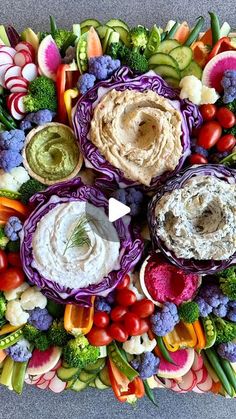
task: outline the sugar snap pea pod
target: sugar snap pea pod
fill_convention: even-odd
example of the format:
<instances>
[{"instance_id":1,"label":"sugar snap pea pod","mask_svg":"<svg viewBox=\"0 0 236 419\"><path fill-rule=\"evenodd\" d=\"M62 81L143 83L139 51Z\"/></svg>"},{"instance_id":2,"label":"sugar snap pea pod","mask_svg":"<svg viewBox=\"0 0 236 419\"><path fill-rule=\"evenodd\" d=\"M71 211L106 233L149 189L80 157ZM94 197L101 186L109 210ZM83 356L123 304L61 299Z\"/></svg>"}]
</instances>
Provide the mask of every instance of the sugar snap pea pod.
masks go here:
<instances>
[{"instance_id":1,"label":"sugar snap pea pod","mask_svg":"<svg viewBox=\"0 0 236 419\"><path fill-rule=\"evenodd\" d=\"M204 318L201 318L201 320L204 330L206 340L205 349L212 347L215 343L217 334L216 331L215 325L213 319L208 316Z\"/></svg>"},{"instance_id":2,"label":"sugar snap pea pod","mask_svg":"<svg viewBox=\"0 0 236 419\"><path fill-rule=\"evenodd\" d=\"M171 357L161 337L159 336L157 336L156 339L158 346L164 359L172 364L176 365L172 358Z\"/></svg>"},{"instance_id":3,"label":"sugar snap pea pod","mask_svg":"<svg viewBox=\"0 0 236 419\"><path fill-rule=\"evenodd\" d=\"M211 18L211 22L212 40L212 46L213 46L219 41L220 37L220 25L218 16L214 13L213 12L209 12L210 18Z\"/></svg>"},{"instance_id":4,"label":"sugar snap pea pod","mask_svg":"<svg viewBox=\"0 0 236 419\"><path fill-rule=\"evenodd\" d=\"M151 30L146 48L144 53L148 58L152 55L156 53L161 42L161 36L159 28L158 28L155 24Z\"/></svg>"},{"instance_id":5,"label":"sugar snap pea pod","mask_svg":"<svg viewBox=\"0 0 236 419\"><path fill-rule=\"evenodd\" d=\"M14 362L12 378L12 385L13 389L17 394L21 394L23 389L26 372L28 361L24 362Z\"/></svg>"},{"instance_id":6,"label":"sugar snap pea pod","mask_svg":"<svg viewBox=\"0 0 236 419\"><path fill-rule=\"evenodd\" d=\"M11 386L12 381L12 377L13 371L14 363L13 359L9 356L7 356L4 361L3 366L2 372L0 376L0 384L1 384L9 388L10 389L12 389L12 384Z\"/></svg>"},{"instance_id":7,"label":"sugar snap pea pod","mask_svg":"<svg viewBox=\"0 0 236 419\"><path fill-rule=\"evenodd\" d=\"M158 404L156 403L153 390L151 389L147 381L148 380L144 380L143 382L145 390L145 393L146 395L152 403L156 406L158 406Z\"/></svg>"},{"instance_id":8,"label":"sugar snap pea pod","mask_svg":"<svg viewBox=\"0 0 236 419\"><path fill-rule=\"evenodd\" d=\"M200 16L196 24L192 30L191 31L185 43L185 46L190 46L192 43L196 41L203 26L204 22L204 18L201 16Z\"/></svg>"},{"instance_id":9,"label":"sugar snap pea pod","mask_svg":"<svg viewBox=\"0 0 236 419\"><path fill-rule=\"evenodd\" d=\"M219 379L223 387L229 396L232 397L234 396L234 393L232 388L224 371L221 365L218 357L216 353L216 352L212 349L209 348L205 350L205 352L210 363Z\"/></svg>"},{"instance_id":10,"label":"sugar snap pea pod","mask_svg":"<svg viewBox=\"0 0 236 419\"><path fill-rule=\"evenodd\" d=\"M22 328L20 328L10 334L6 336L1 338L0 341L0 349L5 349L13 345L19 341L22 337L23 333Z\"/></svg>"},{"instance_id":11,"label":"sugar snap pea pod","mask_svg":"<svg viewBox=\"0 0 236 419\"><path fill-rule=\"evenodd\" d=\"M133 368L123 356L115 342L113 341L112 343L108 345L107 350L109 359L113 362L120 371L131 381L140 374Z\"/></svg>"},{"instance_id":12,"label":"sugar snap pea pod","mask_svg":"<svg viewBox=\"0 0 236 419\"><path fill-rule=\"evenodd\" d=\"M220 358L220 362L223 369L228 379L228 380L235 391L236 391L236 375L229 361L223 358Z\"/></svg>"},{"instance_id":13,"label":"sugar snap pea pod","mask_svg":"<svg viewBox=\"0 0 236 419\"><path fill-rule=\"evenodd\" d=\"M179 24L180 23L176 22L175 23L167 34L165 38L166 39L172 39L172 38L175 34L179 26Z\"/></svg>"}]
</instances>

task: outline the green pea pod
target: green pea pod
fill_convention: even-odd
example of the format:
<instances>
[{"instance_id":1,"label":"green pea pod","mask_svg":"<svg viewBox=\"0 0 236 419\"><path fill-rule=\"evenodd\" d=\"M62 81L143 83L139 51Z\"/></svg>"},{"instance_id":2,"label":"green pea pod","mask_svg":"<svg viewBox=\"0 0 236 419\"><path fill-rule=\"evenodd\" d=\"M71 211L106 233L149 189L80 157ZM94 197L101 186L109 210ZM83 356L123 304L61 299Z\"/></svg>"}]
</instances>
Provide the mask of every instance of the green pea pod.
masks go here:
<instances>
[{"instance_id":1,"label":"green pea pod","mask_svg":"<svg viewBox=\"0 0 236 419\"><path fill-rule=\"evenodd\" d=\"M167 349L166 348L162 338L159 336L157 336L156 339L158 346L165 360L174 365L176 365L172 358L171 357Z\"/></svg>"},{"instance_id":2,"label":"green pea pod","mask_svg":"<svg viewBox=\"0 0 236 419\"><path fill-rule=\"evenodd\" d=\"M221 365L218 357L216 353L213 349L209 349L209 348L205 350L205 353L210 363L219 379L221 383L227 394L231 397L235 396L232 388L224 371Z\"/></svg>"},{"instance_id":3,"label":"green pea pod","mask_svg":"<svg viewBox=\"0 0 236 419\"><path fill-rule=\"evenodd\" d=\"M217 334L215 325L213 319L209 316L208 316L204 318L201 318L201 322L203 326L204 331L206 340L205 349L212 347L215 343Z\"/></svg>"},{"instance_id":4,"label":"green pea pod","mask_svg":"<svg viewBox=\"0 0 236 419\"><path fill-rule=\"evenodd\" d=\"M0 349L5 349L13 345L19 341L22 337L23 333L22 328L20 328L15 331L11 333L6 336L0 338Z\"/></svg>"},{"instance_id":5,"label":"green pea pod","mask_svg":"<svg viewBox=\"0 0 236 419\"><path fill-rule=\"evenodd\" d=\"M5 197L11 199L19 199L21 195L19 192L16 192L3 189L0 189L0 197Z\"/></svg>"},{"instance_id":6,"label":"green pea pod","mask_svg":"<svg viewBox=\"0 0 236 419\"><path fill-rule=\"evenodd\" d=\"M152 403L156 406L158 406L158 404L156 403L153 390L151 389L147 381L148 380L144 380L143 382L145 390L145 393L146 395Z\"/></svg>"},{"instance_id":7,"label":"green pea pod","mask_svg":"<svg viewBox=\"0 0 236 419\"><path fill-rule=\"evenodd\" d=\"M235 164L236 164L236 152L233 152L233 153L226 157L220 161L220 164L224 164L228 166Z\"/></svg>"},{"instance_id":8,"label":"green pea pod","mask_svg":"<svg viewBox=\"0 0 236 419\"><path fill-rule=\"evenodd\" d=\"M144 53L146 57L150 58L149 57L154 54L158 51L158 48L161 42L161 36L159 28L158 28L155 24L151 30L146 48Z\"/></svg>"},{"instance_id":9,"label":"green pea pod","mask_svg":"<svg viewBox=\"0 0 236 419\"><path fill-rule=\"evenodd\" d=\"M14 362L12 378L12 385L13 389L17 394L21 394L23 389L26 372L26 370L28 362Z\"/></svg>"},{"instance_id":10,"label":"green pea pod","mask_svg":"<svg viewBox=\"0 0 236 419\"><path fill-rule=\"evenodd\" d=\"M221 36L220 35L220 25L218 16L214 13L213 12L209 12L210 18L211 18L211 22L212 40L212 46L214 46L219 40Z\"/></svg>"},{"instance_id":11,"label":"green pea pod","mask_svg":"<svg viewBox=\"0 0 236 419\"><path fill-rule=\"evenodd\" d=\"M10 356L9 356L5 358L1 375L0 376L0 384L1 384L8 387L10 389L12 389L12 376L13 372L14 362Z\"/></svg>"},{"instance_id":12,"label":"green pea pod","mask_svg":"<svg viewBox=\"0 0 236 419\"><path fill-rule=\"evenodd\" d=\"M204 18L201 16L200 16L197 21L196 25L194 27L191 31L185 43L185 46L191 46L193 42L195 42L196 41L203 26L204 22Z\"/></svg>"},{"instance_id":13,"label":"green pea pod","mask_svg":"<svg viewBox=\"0 0 236 419\"><path fill-rule=\"evenodd\" d=\"M120 371L121 372L131 381L140 374L131 366L123 356L115 342L114 341L110 344L109 344L107 348L108 356L113 362Z\"/></svg>"},{"instance_id":14,"label":"green pea pod","mask_svg":"<svg viewBox=\"0 0 236 419\"><path fill-rule=\"evenodd\" d=\"M165 38L165 40L168 39L172 39L172 38L175 34L179 26L179 24L180 23L176 22L175 23L167 34Z\"/></svg>"},{"instance_id":15,"label":"green pea pod","mask_svg":"<svg viewBox=\"0 0 236 419\"><path fill-rule=\"evenodd\" d=\"M223 369L228 379L228 380L235 391L236 393L236 375L229 361L225 359L221 358L220 357L220 362Z\"/></svg>"}]
</instances>

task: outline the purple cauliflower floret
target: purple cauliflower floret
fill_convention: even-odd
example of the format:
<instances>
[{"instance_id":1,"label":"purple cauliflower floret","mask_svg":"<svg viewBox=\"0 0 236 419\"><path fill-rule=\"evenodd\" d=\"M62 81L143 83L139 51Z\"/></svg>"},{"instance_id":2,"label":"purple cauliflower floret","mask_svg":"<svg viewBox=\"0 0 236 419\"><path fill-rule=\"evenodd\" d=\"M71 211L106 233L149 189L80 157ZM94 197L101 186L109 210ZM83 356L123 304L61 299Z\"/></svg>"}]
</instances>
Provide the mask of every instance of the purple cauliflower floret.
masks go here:
<instances>
[{"instance_id":1,"label":"purple cauliflower floret","mask_svg":"<svg viewBox=\"0 0 236 419\"><path fill-rule=\"evenodd\" d=\"M27 340L23 339L22 339L12 346L9 347L5 350L8 355L16 362L27 362L32 356L32 354L30 350L30 344Z\"/></svg>"},{"instance_id":2,"label":"purple cauliflower floret","mask_svg":"<svg viewBox=\"0 0 236 419\"><path fill-rule=\"evenodd\" d=\"M152 332L158 336L165 336L165 335L173 330L175 326L179 321L179 319L177 307L174 303L169 302L165 302L161 310L157 312L150 317Z\"/></svg>"},{"instance_id":3,"label":"purple cauliflower floret","mask_svg":"<svg viewBox=\"0 0 236 419\"><path fill-rule=\"evenodd\" d=\"M228 307L227 318L233 322L236 322L236 300L232 301L230 301L228 305Z\"/></svg>"},{"instance_id":4,"label":"purple cauliflower floret","mask_svg":"<svg viewBox=\"0 0 236 419\"><path fill-rule=\"evenodd\" d=\"M226 343L222 343L217 347L217 351L219 355L223 358L228 360L228 361L233 363L236 362L236 343L230 342Z\"/></svg>"},{"instance_id":5,"label":"purple cauliflower floret","mask_svg":"<svg viewBox=\"0 0 236 419\"><path fill-rule=\"evenodd\" d=\"M226 317L228 309L226 305L222 304L221 303L218 307L213 309L213 314L217 316L222 318Z\"/></svg>"},{"instance_id":6,"label":"purple cauliflower floret","mask_svg":"<svg viewBox=\"0 0 236 419\"><path fill-rule=\"evenodd\" d=\"M78 89L81 94L85 94L88 90L94 86L96 79L96 78L93 74L85 73L79 77L77 85Z\"/></svg>"},{"instance_id":7,"label":"purple cauliflower floret","mask_svg":"<svg viewBox=\"0 0 236 419\"><path fill-rule=\"evenodd\" d=\"M156 374L157 374L160 361L161 360L157 357L151 352L146 352L141 355L141 356L137 357L131 361L131 363L132 367L138 371L139 375L142 380L145 380Z\"/></svg>"},{"instance_id":8,"label":"purple cauliflower floret","mask_svg":"<svg viewBox=\"0 0 236 419\"><path fill-rule=\"evenodd\" d=\"M207 317L211 312L212 314L212 308L202 297L198 296L194 301L198 304L200 315L202 317Z\"/></svg>"},{"instance_id":9,"label":"purple cauliflower floret","mask_svg":"<svg viewBox=\"0 0 236 419\"><path fill-rule=\"evenodd\" d=\"M98 311L103 311L109 313L110 313L111 309L111 307L110 305L107 301L105 297L97 297L95 301L95 310Z\"/></svg>"},{"instance_id":10,"label":"purple cauliflower floret","mask_svg":"<svg viewBox=\"0 0 236 419\"><path fill-rule=\"evenodd\" d=\"M15 216L11 216L8 220L4 228L4 232L8 239L12 241L15 241L19 239L19 233L22 229L22 224L19 218Z\"/></svg>"},{"instance_id":11,"label":"purple cauliflower floret","mask_svg":"<svg viewBox=\"0 0 236 419\"><path fill-rule=\"evenodd\" d=\"M17 129L13 130L0 132L0 149L3 150L11 150L16 152L20 152L23 149L25 140L25 136L24 131Z\"/></svg>"},{"instance_id":12,"label":"purple cauliflower floret","mask_svg":"<svg viewBox=\"0 0 236 419\"><path fill-rule=\"evenodd\" d=\"M105 55L104 56L94 57L90 58L89 63L89 73L94 75L95 76L97 80L104 80L109 78L121 65L120 60L116 59L115 60L110 57L111 56Z\"/></svg>"},{"instance_id":13,"label":"purple cauliflower floret","mask_svg":"<svg viewBox=\"0 0 236 419\"><path fill-rule=\"evenodd\" d=\"M224 73L224 75L221 81L221 84L224 90L223 101L225 103L229 103L235 100L236 98L236 70L226 70Z\"/></svg>"},{"instance_id":14,"label":"purple cauliflower floret","mask_svg":"<svg viewBox=\"0 0 236 419\"><path fill-rule=\"evenodd\" d=\"M41 331L45 331L48 330L51 325L53 321L53 317L49 314L46 308L42 309L38 307L33 310L29 311L29 315L28 323L32 325L36 328Z\"/></svg>"},{"instance_id":15,"label":"purple cauliflower floret","mask_svg":"<svg viewBox=\"0 0 236 419\"><path fill-rule=\"evenodd\" d=\"M9 150L4 150L0 151L0 168L4 170L5 172L9 172L13 169L21 165L22 161L22 157L20 153L11 149L7 149Z\"/></svg>"},{"instance_id":16,"label":"purple cauliflower floret","mask_svg":"<svg viewBox=\"0 0 236 419\"><path fill-rule=\"evenodd\" d=\"M218 285L214 284L207 284L201 288L199 293L195 301L198 304L201 317L205 317L212 313L221 318L226 317L228 309L229 298L222 293Z\"/></svg>"},{"instance_id":17,"label":"purple cauliflower floret","mask_svg":"<svg viewBox=\"0 0 236 419\"><path fill-rule=\"evenodd\" d=\"M130 215L132 216L136 216L141 213L144 207L144 194L139 190L133 187L129 187L131 188L122 189L118 189L111 195L116 199L129 207L130 207Z\"/></svg>"},{"instance_id":18,"label":"purple cauliflower floret","mask_svg":"<svg viewBox=\"0 0 236 419\"><path fill-rule=\"evenodd\" d=\"M50 110L46 109L43 109L36 112L32 112L26 115L26 117L21 121L20 126L21 130L25 131L30 130L36 125L37 126L46 124L51 122L55 116L57 114L56 113Z\"/></svg>"}]
</instances>

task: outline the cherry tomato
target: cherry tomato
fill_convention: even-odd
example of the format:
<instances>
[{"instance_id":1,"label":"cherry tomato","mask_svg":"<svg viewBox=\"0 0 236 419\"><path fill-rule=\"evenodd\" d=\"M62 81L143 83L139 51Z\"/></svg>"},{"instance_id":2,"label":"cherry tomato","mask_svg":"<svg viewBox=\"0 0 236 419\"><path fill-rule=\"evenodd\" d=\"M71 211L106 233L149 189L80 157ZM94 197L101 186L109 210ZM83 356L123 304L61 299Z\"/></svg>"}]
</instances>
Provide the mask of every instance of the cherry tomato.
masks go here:
<instances>
[{"instance_id":1,"label":"cherry tomato","mask_svg":"<svg viewBox=\"0 0 236 419\"><path fill-rule=\"evenodd\" d=\"M196 153L190 156L189 161L191 165L198 164L206 164L208 161L205 157L200 154Z\"/></svg>"},{"instance_id":2,"label":"cherry tomato","mask_svg":"<svg viewBox=\"0 0 236 419\"><path fill-rule=\"evenodd\" d=\"M134 313L129 312L125 314L123 320L125 329L128 334L132 336L132 335L137 333L140 330L141 322L140 318Z\"/></svg>"},{"instance_id":3,"label":"cherry tomato","mask_svg":"<svg viewBox=\"0 0 236 419\"><path fill-rule=\"evenodd\" d=\"M5 291L11 290L16 288L20 286L24 281L24 274L23 270L17 267L12 267L1 273L0 280L0 290Z\"/></svg>"},{"instance_id":4,"label":"cherry tomato","mask_svg":"<svg viewBox=\"0 0 236 419\"><path fill-rule=\"evenodd\" d=\"M118 342L123 342L127 341L128 337L128 334L123 326L118 323L112 323L107 330L108 334L115 340L120 341Z\"/></svg>"},{"instance_id":5,"label":"cherry tomato","mask_svg":"<svg viewBox=\"0 0 236 419\"><path fill-rule=\"evenodd\" d=\"M113 339L112 338L107 332L106 329L102 328L99 328L95 326L94 325L88 334L86 334L86 337L91 345L96 346L103 346L107 345L111 343Z\"/></svg>"},{"instance_id":6,"label":"cherry tomato","mask_svg":"<svg viewBox=\"0 0 236 419\"><path fill-rule=\"evenodd\" d=\"M199 133L197 141L197 145L206 149L209 149L215 145L221 136L222 132L222 128L218 121L208 121L202 125L200 130Z\"/></svg>"},{"instance_id":7,"label":"cherry tomato","mask_svg":"<svg viewBox=\"0 0 236 419\"><path fill-rule=\"evenodd\" d=\"M117 322L120 321L127 312L127 308L123 306L115 306L111 311L110 315L111 319L113 322Z\"/></svg>"},{"instance_id":8,"label":"cherry tomato","mask_svg":"<svg viewBox=\"0 0 236 419\"><path fill-rule=\"evenodd\" d=\"M126 288L125 289L119 290L117 291L116 295L116 299L117 303L126 307L127 306L134 304L136 300L136 296L134 292Z\"/></svg>"},{"instance_id":9,"label":"cherry tomato","mask_svg":"<svg viewBox=\"0 0 236 419\"><path fill-rule=\"evenodd\" d=\"M94 313L93 322L95 326L102 328L106 328L108 326L109 322L109 316L106 312L100 311L98 311Z\"/></svg>"},{"instance_id":10,"label":"cherry tomato","mask_svg":"<svg viewBox=\"0 0 236 419\"><path fill-rule=\"evenodd\" d=\"M216 147L219 152L223 152L232 150L236 143L236 138L231 134L227 134L223 136L217 141Z\"/></svg>"},{"instance_id":11,"label":"cherry tomato","mask_svg":"<svg viewBox=\"0 0 236 419\"><path fill-rule=\"evenodd\" d=\"M200 112L202 116L204 121L208 121L214 119L215 115L216 115L217 107L215 105L211 104L207 104L200 106Z\"/></svg>"},{"instance_id":12,"label":"cherry tomato","mask_svg":"<svg viewBox=\"0 0 236 419\"><path fill-rule=\"evenodd\" d=\"M149 324L146 319L140 319L140 328L138 332L132 335L135 336L141 335L148 332L149 328Z\"/></svg>"},{"instance_id":13,"label":"cherry tomato","mask_svg":"<svg viewBox=\"0 0 236 419\"><path fill-rule=\"evenodd\" d=\"M236 121L236 119L234 113L227 108L226 107L222 107L218 109L216 115L217 120L218 120L222 127L226 129L231 128L235 125Z\"/></svg>"},{"instance_id":14,"label":"cherry tomato","mask_svg":"<svg viewBox=\"0 0 236 419\"><path fill-rule=\"evenodd\" d=\"M116 288L117 289L122 289L127 288L130 283L130 278L128 274L126 275L125 275L123 279L119 282Z\"/></svg>"},{"instance_id":15,"label":"cherry tomato","mask_svg":"<svg viewBox=\"0 0 236 419\"><path fill-rule=\"evenodd\" d=\"M8 264L6 253L1 249L0 250L0 273L5 272L7 268Z\"/></svg>"},{"instance_id":16,"label":"cherry tomato","mask_svg":"<svg viewBox=\"0 0 236 419\"><path fill-rule=\"evenodd\" d=\"M9 264L12 266L21 267L22 265L20 257L20 254L19 253L11 252L13 253L8 253L7 257L8 259Z\"/></svg>"},{"instance_id":17,"label":"cherry tomato","mask_svg":"<svg viewBox=\"0 0 236 419\"><path fill-rule=\"evenodd\" d=\"M135 302L130 309L132 313L134 313L140 318L145 318L149 316L154 312L154 307L155 309L154 303L150 300L146 298L143 299Z\"/></svg>"}]
</instances>

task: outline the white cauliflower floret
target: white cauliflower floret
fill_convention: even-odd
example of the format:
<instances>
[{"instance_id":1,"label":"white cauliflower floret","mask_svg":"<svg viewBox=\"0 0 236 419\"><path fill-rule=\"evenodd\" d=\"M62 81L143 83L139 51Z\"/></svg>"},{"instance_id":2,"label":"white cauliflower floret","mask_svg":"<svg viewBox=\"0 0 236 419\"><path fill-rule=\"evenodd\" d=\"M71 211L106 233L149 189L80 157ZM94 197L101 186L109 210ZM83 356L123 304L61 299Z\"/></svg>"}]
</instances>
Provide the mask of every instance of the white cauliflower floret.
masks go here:
<instances>
[{"instance_id":1,"label":"white cauliflower floret","mask_svg":"<svg viewBox=\"0 0 236 419\"><path fill-rule=\"evenodd\" d=\"M36 286L28 288L25 292L24 290L20 300L22 308L26 310L32 310L38 307L42 309L46 307L47 303L47 299L40 291Z\"/></svg>"},{"instance_id":2,"label":"white cauliflower floret","mask_svg":"<svg viewBox=\"0 0 236 419\"><path fill-rule=\"evenodd\" d=\"M11 325L16 326L20 326L26 323L29 317L29 314L22 309L21 304L19 300L14 300L7 303L7 306L5 314L6 319L8 320Z\"/></svg>"},{"instance_id":3,"label":"white cauliflower floret","mask_svg":"<svg viewBox=\"0 0 236 419\"><path fill-rule=\"evenodd\" d=\"M180 82L179 86L181 87L180 98L183 99L188 99L193 103L197 105L200 105L201 101L201 96L202 84L200 80L194 76L185 76Z\"/></svg>"},{"instance_id":4,"label":"white cauliflower floret","mask_svg":"<svg viewBox=\"0 0 236 419\"><path fill-rule=\"evenodd\" d=\"M140 355L145 352L150 352L155 348L156 344L156 340L154 339L150 340L146 332L143 335L130 337L127 341L123 343L123 348L127 353L136 355Z\"/></svg>"},{"instance_id":5,"label":"white cauliflower floret","mask_svg":"<svg viewBox=\"0 0 236 419\"><path fill-rule=\"evenodd\" d=\"M219 95L214 88L210 88L206 86L202 86L201 101L201 105L206 104L213 104L218 100L220 96Z\"/></svg>"},{"instance_id":6,"label":"white cauliflower floret","mask_svg":"<svg viewBox=\"0 0 236 419\"><path fill-rule=\"evenodd\" d=\"M7 291L4 292L4 295L7 301L16 300L14 299L19 299L21 295L25 290L29 288L29 285L25 282L22 284L17 288Z\"/></svg>"},{"instance_id":7,"label":"white cauliflower floret","mask_svg":"<svg viewBox=\"0 0 236 419\"><path fill-rule=\"evenodd\" d=\"M145 297L143 293L140 285L139 278L138 274L134 273L129 273L130 279L130 283L128 287L131 291L133 291L136 296L137 300L141 300Z\"/></svg>"},{"instance_id":8,"label":"white cauliflower floret","mask_svg":"<svg viewBox=\"0 0 236 419\"><path fill-rule=\"evenodd\" d=\"M4 189L16 192L17 191L18 191L22 184L29 180L30 178L27 171L26 171L24 167L20 166L11 170L10 172L5 172L1 168L0 173L0 189Z\"/></svg>"}]
</instances>

